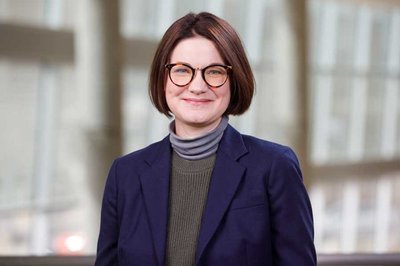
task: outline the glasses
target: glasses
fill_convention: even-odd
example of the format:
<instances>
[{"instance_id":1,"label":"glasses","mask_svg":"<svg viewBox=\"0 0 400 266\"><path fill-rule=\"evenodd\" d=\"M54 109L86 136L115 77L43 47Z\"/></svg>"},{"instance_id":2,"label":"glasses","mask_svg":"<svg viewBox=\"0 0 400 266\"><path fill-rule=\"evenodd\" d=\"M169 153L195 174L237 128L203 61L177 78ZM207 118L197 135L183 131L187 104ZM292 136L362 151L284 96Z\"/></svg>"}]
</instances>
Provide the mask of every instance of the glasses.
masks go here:
<instances>
[{"instance_id":1,"label":"glasses","mask_svg":"<svg viewBox=\"0 0 400 266\"><path fill-rule=\"evenodd\" d=\"M188 64L182 63L176 63L174 64L169 64L165 65L169 72L169 77L172 82L177 86L182 87L188 85L194 78L197 70L201 71L202 78L208 86L215 88L221 87L227 80L229 71L231 71L232 67L227 65L217 64L213 64L206 67L202 69L200 68L194 68Z\"/></svg>"}]
</instances>

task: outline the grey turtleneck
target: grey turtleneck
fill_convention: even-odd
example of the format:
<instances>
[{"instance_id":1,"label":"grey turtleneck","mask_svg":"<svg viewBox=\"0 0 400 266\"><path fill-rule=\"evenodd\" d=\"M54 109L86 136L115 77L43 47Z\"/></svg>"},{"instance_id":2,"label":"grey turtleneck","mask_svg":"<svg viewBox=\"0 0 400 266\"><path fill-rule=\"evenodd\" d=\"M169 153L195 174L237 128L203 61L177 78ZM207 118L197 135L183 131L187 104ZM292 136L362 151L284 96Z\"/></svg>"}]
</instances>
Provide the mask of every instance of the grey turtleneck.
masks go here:
<instances>
[{"instance_id":1,"label":"grey turtleneck","mask_svg":"<svg viewBox=\"0 0 400 266\"><path fill-rule=\"evenodd\" d=\"M195 138L189 139L185 139L178 137L175 133L175 121L171 121L169 129L170 133L170 140L172 147L177 154L181 157L188 160L197 160L205 158L213 154L217 151L219 143L228 124L229 117L223 116L220 123L216 128L209 132L201 136Z\"/></svg>"}]
</instances>

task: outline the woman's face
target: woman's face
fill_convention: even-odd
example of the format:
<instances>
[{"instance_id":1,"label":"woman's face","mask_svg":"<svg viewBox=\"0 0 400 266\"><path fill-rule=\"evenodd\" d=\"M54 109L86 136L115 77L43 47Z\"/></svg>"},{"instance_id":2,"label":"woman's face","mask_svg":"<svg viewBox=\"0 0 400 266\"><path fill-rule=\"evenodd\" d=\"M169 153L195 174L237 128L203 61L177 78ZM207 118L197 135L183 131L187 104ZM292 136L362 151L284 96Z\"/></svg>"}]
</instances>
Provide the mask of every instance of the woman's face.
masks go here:
<instances>
[{"instance_id":1,"label":"woman's face","mask_svg":"<svg viewBox=\"0 0 400 266\"><path fill-rule=\"evenodd\" d=\"M174 84L168 76L167 80L165 90L167 104L175 117L175 132L178 136L185 137L193 137L198 133L205 133L215 128L219 123L230 102L230 83L229 79L221 86L217 88L211 87L203 80L200 70L196 70L194 78L188 85L181 87ZM170 63L184 63L189 65L194 68L198 68L202 69L213 64L220 64L225 65L213 42L203 37L197 36L191 38L185 39L179 42L173 51L171 56Z\"/></svg>"}]
</instances>

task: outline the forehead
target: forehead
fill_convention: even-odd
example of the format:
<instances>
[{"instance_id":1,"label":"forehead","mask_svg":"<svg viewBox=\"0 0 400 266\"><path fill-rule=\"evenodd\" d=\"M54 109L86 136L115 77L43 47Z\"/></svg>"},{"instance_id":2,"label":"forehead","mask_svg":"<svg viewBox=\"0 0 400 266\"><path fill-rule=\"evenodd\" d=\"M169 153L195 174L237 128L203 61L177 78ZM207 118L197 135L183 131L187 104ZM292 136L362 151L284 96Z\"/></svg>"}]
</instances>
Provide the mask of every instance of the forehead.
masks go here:
<instances>
[{"instance_id":1,"label":"forehead","mask_svg":"<svg viewBox=\"0 0 400 266\"><path fill-rule=\"evenodd\" d=\"M188 63L196 67L201 67L206 66L210 64L217 63L224 63L222 58L215 45L212 41L200 36L196 36L182 40L178 43L172 52L171 57L171 63L182 62Z\"/></svg>"}]
</instances>

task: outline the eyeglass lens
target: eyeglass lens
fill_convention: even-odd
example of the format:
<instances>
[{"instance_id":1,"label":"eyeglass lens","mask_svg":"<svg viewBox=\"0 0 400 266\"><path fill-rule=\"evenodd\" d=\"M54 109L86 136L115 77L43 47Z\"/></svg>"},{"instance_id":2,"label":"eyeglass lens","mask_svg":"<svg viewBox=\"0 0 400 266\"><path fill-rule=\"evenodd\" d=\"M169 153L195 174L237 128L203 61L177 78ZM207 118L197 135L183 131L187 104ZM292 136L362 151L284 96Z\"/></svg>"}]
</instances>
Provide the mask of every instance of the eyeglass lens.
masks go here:
<instances>
[{"instance_id":1,"label":"eyeglass lens","mask_svg":"<svg viewBox=\"0 0 400 266\"><path fill-rule=\"evenodd\" d=\"M227 70L222 66L212 65L207 67L202 70L202 74L203 78L208 85L213 87L217 87L221 86L226 82L227 76ZM192 80L196 71L188 66L180 64L178 64L170 68L170 76L171 80L175 85L182 86L188 85Z\"/></svg>"}]
</instances>

